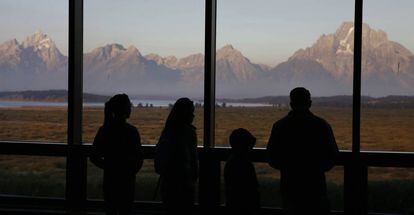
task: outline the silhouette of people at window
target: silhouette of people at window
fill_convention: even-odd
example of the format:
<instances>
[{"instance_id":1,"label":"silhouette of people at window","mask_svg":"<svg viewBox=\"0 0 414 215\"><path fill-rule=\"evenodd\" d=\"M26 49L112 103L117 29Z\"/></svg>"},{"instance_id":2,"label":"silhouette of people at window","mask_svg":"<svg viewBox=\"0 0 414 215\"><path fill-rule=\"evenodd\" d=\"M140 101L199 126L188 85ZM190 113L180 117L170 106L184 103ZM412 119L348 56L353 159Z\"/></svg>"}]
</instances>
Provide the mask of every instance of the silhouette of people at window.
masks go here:
<instances>
[{"instance_id":1,"label":"silhouette of people at window","mask_svg":"<svg viewBox=\"0 0 414 215\"><path fill-rule=\"evenodd\" d=\"M326 185L325 172L330 170L334 165L334 161L338 151L333 132L330 125L326 121L321 118L316 116L309 110L312 104L310 92L306 88L299 87L294 89L290 93L290 105L292 110L283 118L276 122L273 126L267 148L269 155L269 163L271 167L280 170L281 176L281 190L283 206L288 214L329 214L329 202L327 198L327 190Z\"/></svg>"},{"instance_id":2,"label":"silhouette of people at window","mask_svg":"<svg viewBox=\"0 0 414 215\"><path fill-rule=\"evenodd\" d=\"M258 214L260 206L260 197L258 189L258 183L256 175L255 168L249 158L249 154L256 143L256 139L250 132L242 128L240 128L233 131L230 136L231 154L225 165L224 171L226 202L227 209L229 214Z\"/></svg>"},{"instance_id":3,"label":"silhouette of people at window","mask_svg":"<svg viewBox=\"0 0 414 215\"><path fill-rule=\"evenodd\" d=\"M109 101L105 103L104 116L104 123L99 129L95 137L93 144L93 152L90 160L98 167L104 170L104 179L103 186L106 214L111 215L117 214L122 215L131 213L134 198L136 174L142 166L143 162L143 158L141 150L141 145L140 136L137 128L126 122L131 113L131 102L126 94L119 94L112 97Z\"/></svg>"},{"instance_id":4,"label":"silhouette of people at window","mask_svg":"<svg viewBox=\"0 0 414 215\"><path fill-rule=\"evenodd\" d=\"M156 148L156 155L154 164L156 172L160 174L161 184L161 193L162 199L168 214L191 214L194 203L194 193L195 183L198 177L197 139L196 133L196 129L192 124L194 117L194 104L189 98L179 98L173 106L171 111L168 117Z\"/></svg>"}]
</instances>

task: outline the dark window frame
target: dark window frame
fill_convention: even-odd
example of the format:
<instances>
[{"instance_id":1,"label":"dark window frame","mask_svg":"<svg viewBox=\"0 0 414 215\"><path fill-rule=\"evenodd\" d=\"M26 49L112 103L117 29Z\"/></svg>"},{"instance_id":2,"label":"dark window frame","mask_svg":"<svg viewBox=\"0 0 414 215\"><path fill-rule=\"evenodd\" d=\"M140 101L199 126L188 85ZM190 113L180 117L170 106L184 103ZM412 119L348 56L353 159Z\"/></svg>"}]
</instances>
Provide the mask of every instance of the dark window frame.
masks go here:
<instances>
[{"instance_id":1,"label":"dark window frame","mask_svg":"<svg viewBox=\"0 0 414 215\"><path fill-rule=\"evenodd\" d=\"M94 204L93 201L87 199L86 192L86 161L91 149L91 145L84 145L82 141L82 123L83 63L83 0L69 0L69 40L68 121L67 144L49 144L19 141L0 141L0 154L26 155L59 156L67 158L66 182L66 198L63 202L69 210L80 210L87 205ZM363 7L363 0L354 0L355 4L354 59L353 84L352 131L352 151L342 150L336 164L345 166L344 177L344 194L345 214L367 214L367 193L368 167L399 167L414 168L414 152L361 152L360 145L361 92L361 66ZM204 111L204 140L203 147L199 147L201 171L200 178L200 191L203 189L208 191L201 194L201 204L218 206L220 179L220 161L224 161L230 152L227 148L215 147L215 116L216 36L217 0L205 0L206 5L205 16L205 38ZM254 149L253 160L257 162L266 162L266 151L262 149ZM0 196L2 202L17 202L16 198L24 202L33 200L19 197ZM144 156L149 159L154 158L154 146L144 146ZM42 200L47 205L52 205L57 199L47 198ZM150 205L154 203L146 203Z\"/></svg>"}]
</instances>

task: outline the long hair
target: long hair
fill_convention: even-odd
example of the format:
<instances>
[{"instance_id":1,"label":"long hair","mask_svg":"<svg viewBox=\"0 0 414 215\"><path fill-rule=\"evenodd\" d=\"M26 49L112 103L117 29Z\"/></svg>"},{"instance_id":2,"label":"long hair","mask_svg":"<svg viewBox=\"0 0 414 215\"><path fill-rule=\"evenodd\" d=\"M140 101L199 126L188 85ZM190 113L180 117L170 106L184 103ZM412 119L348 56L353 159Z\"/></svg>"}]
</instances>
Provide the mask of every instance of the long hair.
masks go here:
<instances>
[{"instance_id":1,"label":"long hair","mask_svg":"<svg viewBox=\"0 0 414 215\"><path fill-rule=\"evenodd\" d=\"M187 98L181 98L177 100L173 106L171 111L167 118L164 130L168 130L178 128L186 124L191 124L191 121L193 116L194 110L194 106L193 101Z\"/></svg>"},{"instance_id":2,"label":"long hair","mask_svg":"<svg viewBox=\"0 0 414 215\"><path fill-rule=\"evenodd\" d=\"M113 121L112 117L113 117L111 109L110 105L111 106L110 100L106 102L105 101L104 114L104 121L103 125L105 128L109 127L112 121Z\"/></svg>"},{"instance_id":3,"label":"long hair","mask_svg":"<svg viewBox=\"0 0 414 215\"><path fill-rule=\"evenodd\" d=\"M108 127L112 125L118 119L124 119L129 118L131 111L131 102L127 94L117 94L109 99L105 104L104 113L104 121L103 126L107 128Z\"/></svg>"}]
</instances>

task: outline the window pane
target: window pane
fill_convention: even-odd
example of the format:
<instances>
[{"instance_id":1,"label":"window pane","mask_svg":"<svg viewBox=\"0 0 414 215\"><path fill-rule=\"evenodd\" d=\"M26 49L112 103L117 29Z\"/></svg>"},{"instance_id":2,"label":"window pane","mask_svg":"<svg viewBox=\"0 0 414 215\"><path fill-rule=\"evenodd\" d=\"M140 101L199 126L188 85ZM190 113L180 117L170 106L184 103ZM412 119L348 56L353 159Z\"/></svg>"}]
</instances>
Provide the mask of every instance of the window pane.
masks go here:
<instances>
[{"instance_id":1,"label":"window pane","mask_svg":"<svg viewBox=\"0 0 414 215\"><path fill-rule=\"evenodd\" d=\"M138 127L144 144L155 144L160 134L169 111L168 107L181 97L190 97L196 103L203 103L204 61L204 28L204 1L200 0L194 1L187 0L175 1L108 1L86 0L85 4L84 37L84 92L93 95L85 96L84 131L84 142L91 142L98 127L102 124L103 114L95 111L102 110L104 102L117 93L127 93L135 107L129 121ZM196 112L195 122L198 132L199 144L202 144L202 111L200 107ZM97 114L92 117L88 114Z\"/></svg>"},{"instance_id":2,"label":"window pane","mask_svg":"<svg viewBox=\"0 0 414 215\"><path fill-rule=\"evenodd\" d=\"M137 175L135 187L135 201L161 201L161 197L157 188L158 179L159 175L154 172L153 167L154 165L152 160L146 160L141 170ZM88 162L88 182L87 193L89 199L103 199L103 171L99 169L90 162Z\"/></svg>"},{"instance_id":3,"label":"window pane","mask_svg":"<svg viewBox=\"0 0 414 215\"><path fill-rule=\"evenodd\" d=\"M227 146L230 133L235 129L241 127L248 129L257 139L257 147L265 147L267 143L273 123L285 116L290 111L289 102L289 93L293 88L303 86L311 91L313 104L311 111L325 119L332 125L338 145L342 149L350 149L352 136L352 92L353 70L353 29L354 1L331 1L327 0L311 1L296 0L292 1L261 1L259 5L253 1L237 1L227 0L218 2L217 35L217 57L216 66L217 98L218 106L216 110L216 145ZM273 207L282 207L279 186L279 171L273 170L266 164L256 164L256 172L259 180L262 206ZM327 174L328 197L333 210L343 210L343 168L337 167ZM308 10L311 5L316 10Z\"/></svg>"},{"instance_id":4,"label":"window pane","mask_svg":"<svg viewBox=\"0 0 414 215\"><path fill-rule=\"evenodd\" d=\"M46 197L55 197L64 198L65 193L66 163L65 158L49 157L29 156L0 155L0 194L31 196Z\"/></svg>"},{"instance_id":5,"label":"window pane","mask_svg":"<svg viewBox=\"0 0 414 215\"><path fill-rule=\"evenodd\" d=\"M414 2L407 0L401 0L390 6L390 1L380 0L368 0L364 2L364 18L362 48L362 95L364 96L362 100L361 137L361 149L367 150L414 151L414 135L412 131L414 124L414 42L413 36L414 32L412 27L414 22L414 14L411 12L414 7Z\"/></svg>"},{"instance_id":6,"label":"window pane","mask_svg":"<svg viewBox=\"0 0 414 215\"><path fill-rule=\"evenodd\" d=\"M282 207L282 200L280 188L280 175L279 171L272 169L269 165L265 164L256 164L255 166L257 174L260 190L259 188L261 199L261 207ZM343 210L343 176L344 172L342 167L337 167L333 169L333 170L326 174L327 182L327 194L330 204L332 210Z\"/></svg>"},{"instance_id":7,"label":"window pane","mask_svg":"<svg viewBox=\"0 0 414 215\"><path fill-rule=\"evenodd\" d=\"M279 172L271 168L268 164L264 163L253 163L255 169L259 187L258 188L259 193L260 197L260 207L272 207L281 208L282 204L279 180L280 182L280 176ZM221 162L221 204L225 205L226 201L226 188L224 172L226 162Z\"/></svg>"},{"instance_id":8,"label":"window pane","mask_svg":"<svg viewBox=\"0 0 414 215\"><path fill-rule=\"evenodd\" d=\"M414 200L413 192L414 194L414 172L412 169L396 168L382 168L373 167L369 168L368 183L368 211L371 212L383 213L402 214L414 214L414 207L412 203Z\"/></svg>"},{"instance_id":9,"label":"window pane","mask_svg":"<svg viewBox=\"0 0 414 215\"><path fill-rule=\"evenodd\" d=\"M280 188L280 175L279 171L272 169L268 164L260 163L255 164L255 165L259 186L260 197L261 203L261 207L277 207L282 208L282 200Z\"/></svg>"},{"instance_id":10,"label":"window pane","mask_svg":"<svg viewBox=\"0 0 414 215\"><path fill-rule=\"evenodd\" d=\"M232 130L239 127L243 127L250 130L258 139L257 146L264 147L268 140L272 124L287 114L290 109L288 93L295 87L303 86L310 90L313 100L313 106L310 110L331 122L340 149L351 149L351 140L353 56L353 27L354 5L353 1L306 1L302 0L286 1L263 1L259 4L253 1L243 1L227 0L218 2L217 35L217 100L219 106L216 111L217 120L216 145L228 145L228 137ZM314 10L309 10L309 6L315 6Z\"/></svg>"},{"instance_id":11,"label":"window pane","mask_svg":"<svg viewBox=\"0 0 414 215\"><path fill-rule=\"evenodd\" d=\"M156 144L163 128L172 105L179 97L188 97L198 104L195 113L194 124L197 128L198 144L202 146L203 132L203 111L202 106L203 98L204 66L204 0L172 0L140 1L130 0L120 1L84 0L84 90L85 94L83 116L83 142L88 143L92 142L98 129L102 125L104 116L103 112L104 102L114 95L120 93L126 93L132 101L134 107L128 122L138 128L142 144ZM143 168L137 175L137 200L143 200L152 201L158 176L154 172L152 163L146 162ZM103 196L95 191L91 191L92 188L100 189L96 179L100 173L91 168L88 174L89 180L88 196L92 198Z\"/></svg>"},{"instance_id":12,"label":"window pane","mask_svg":"<svg viewBox=\"0 0 414 215\"><path fill-rule=\"evenodd\" d=\"M282 208L282 198L280 188L280 175L279 171L275 170L265 163L254 163L256 171L256 175L258 180L260 197L260 203L261 207L276 208ZM326 174L327 184L327 194L330 204L332 210L339 211L343 210L343 204L344 206L343 197L343 176L344 174L343 167L336 167ZM222 189L221 193L222 199L221 203L225 205L225 192L224 171L225 162L222 162Z\"/></svg>"},{"instance_id":13,"label":"window pane","mask_svg":"<svg viewBox=\"0 0 414 215\"><path fill-rule=\"evenodd\" d=\"M341 166L337 166L327 173L326 172L327 188L328 198L330 202L330 206L331 210L339 211L343 211L344 209L344 192L343 194L344 186L344 168Z\"/></svg>"},{"instance_id":14,"label":"window pane","mask_svg":"<svg viewBox=\"0 0 414 215\"><path fill-rule=\"evenodd\" d=\"M37 1L25 0L2 0L0 4L0 111L0 140L20 140L66 142L67 118L67 94L68 70L67 66L68 24L68 0L41 0Z\"/></svg>"}]
</instances>

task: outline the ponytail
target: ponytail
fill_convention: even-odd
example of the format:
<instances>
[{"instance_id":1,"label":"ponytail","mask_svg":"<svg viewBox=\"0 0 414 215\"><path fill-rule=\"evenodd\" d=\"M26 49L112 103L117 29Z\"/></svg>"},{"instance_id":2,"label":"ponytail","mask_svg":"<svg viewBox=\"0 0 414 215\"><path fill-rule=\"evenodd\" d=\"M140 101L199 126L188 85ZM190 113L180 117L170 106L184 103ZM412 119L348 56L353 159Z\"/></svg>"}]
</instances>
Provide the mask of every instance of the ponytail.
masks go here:
<instances>
[{"instance_id":1,"label":"ponytail","mask_svg":"<svg viewBox=\"0 0 414 215\"><path fill-rule=\"evenodd\" d=\"M121 119L126 120L124 119L129 118L131 111L131 106L132 106L131 102L129 98L126 94L117 94L109 99L105 104L104 113L104 121L103 125L106 129L107 128L113 124L117 120Z\"/></svg>"}]
</instances>

